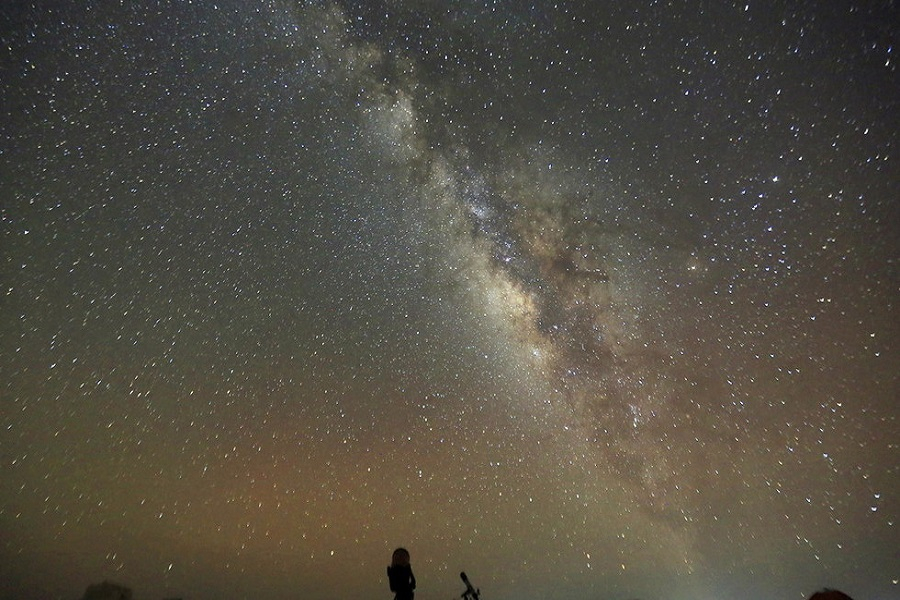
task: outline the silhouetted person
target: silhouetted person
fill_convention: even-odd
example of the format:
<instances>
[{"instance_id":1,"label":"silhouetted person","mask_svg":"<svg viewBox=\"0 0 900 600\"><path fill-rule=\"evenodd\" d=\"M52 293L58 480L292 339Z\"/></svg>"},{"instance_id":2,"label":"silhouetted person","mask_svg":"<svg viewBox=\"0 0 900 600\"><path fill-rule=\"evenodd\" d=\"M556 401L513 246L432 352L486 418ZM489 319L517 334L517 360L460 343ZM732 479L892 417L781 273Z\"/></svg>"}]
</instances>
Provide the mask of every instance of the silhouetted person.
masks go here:
<instances>
[{"instance_id":1,"label":"silhouetted person","mask_svg":"<svg viewBox=\"0 0 900 600\"><path fill-rule=\"evenodd\" d=\"M393 552L391 565L387 569L387 573L391 591L395 592L395 600L413 600L416 583L410 564L410 556L408 551L403 548L398 548Z\"/></svg>"},{"instance_id":2,"label":"silhouetted person","mask_svg":"<svg viewBox=\"0 0 900 600\"><path fill-rule=\"evenodd\" d=\"M813 594L809 600L852 600L852 598L846 594L837 590L834 590L826 588Z\"/></svg>"}]
</instances>

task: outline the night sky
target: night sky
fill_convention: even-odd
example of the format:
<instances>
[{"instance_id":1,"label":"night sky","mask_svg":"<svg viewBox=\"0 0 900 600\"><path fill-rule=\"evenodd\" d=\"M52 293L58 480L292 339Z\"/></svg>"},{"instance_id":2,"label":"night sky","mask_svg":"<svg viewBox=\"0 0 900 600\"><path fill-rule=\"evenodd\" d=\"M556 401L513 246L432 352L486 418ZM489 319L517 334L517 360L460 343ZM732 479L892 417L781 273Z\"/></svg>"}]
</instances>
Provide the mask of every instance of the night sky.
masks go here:
<instances>
[{"instance_id":1,"label":"night sky","mask_svg":"<svg viewBox=\"0 0 900 600\"><path fill-rule=\"evenodd\" d=\"M87 585L107 579L133 588L136 599L391 599L385 569L396 546L409 548L420 600L448 600L463 593L462 569L487 600L800 600L827 585L861 600L900 599L900 85L897 2L640 1L632 2L186 0L179 2L5 1L0 13L0 599L78 599Z\"/></svg>"}]
</instances>

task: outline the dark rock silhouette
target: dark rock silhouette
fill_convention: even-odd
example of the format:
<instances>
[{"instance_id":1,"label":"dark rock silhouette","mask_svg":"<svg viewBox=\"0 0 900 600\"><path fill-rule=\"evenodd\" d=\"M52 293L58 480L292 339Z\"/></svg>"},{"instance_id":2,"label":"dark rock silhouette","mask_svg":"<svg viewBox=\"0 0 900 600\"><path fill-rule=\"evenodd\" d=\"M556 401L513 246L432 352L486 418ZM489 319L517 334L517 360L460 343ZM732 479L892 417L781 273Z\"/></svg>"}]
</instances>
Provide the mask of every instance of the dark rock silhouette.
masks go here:
<instances>
[{"instance_id":1,"label":"dark rock silhouette","mask_svg":"<svg viewBox=\"0 0 900 600\"><path fill-rule=\"evenodd\" d=\"M844 593L836 590L826 588L813 594L809 600L853 600L851 597Z\"/></svg>"},{"instance_id":2,"label":"dark rock silhouette","mask_svg":"<svg viewBox=\"0 0 900 600\"><path fill-rule=\"evenodd\" d=\"M131 589L108 581L104 581L99 584L88 585L82 600L132 600L132 593Z\"/></svg>"}]
</instances>

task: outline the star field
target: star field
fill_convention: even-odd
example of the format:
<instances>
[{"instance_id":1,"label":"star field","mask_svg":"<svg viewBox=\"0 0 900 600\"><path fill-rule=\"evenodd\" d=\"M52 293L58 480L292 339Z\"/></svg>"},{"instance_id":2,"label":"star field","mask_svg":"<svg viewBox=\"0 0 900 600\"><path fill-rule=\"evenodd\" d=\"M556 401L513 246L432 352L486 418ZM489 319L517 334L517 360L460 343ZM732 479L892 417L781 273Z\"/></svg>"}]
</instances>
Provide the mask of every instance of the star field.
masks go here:
<instances>
[{"instance_id":1,"label":"star field","mask_svg":"<svg viewBox=\"0 0 900 600\"><path fill-rule=\"evenodd\" d=\"M390 598L384 569L397 546L409 548L420 600L459 596L463 569L487 599L804 599L826 585L871 600L900 598L898 340L900 184L896 6L892 3L459 2L227 0L223 2L16 3L0 10L0 224L0 599L73 598L104 578L131 587L136 598Z\"/></svg>"}]
</instances>

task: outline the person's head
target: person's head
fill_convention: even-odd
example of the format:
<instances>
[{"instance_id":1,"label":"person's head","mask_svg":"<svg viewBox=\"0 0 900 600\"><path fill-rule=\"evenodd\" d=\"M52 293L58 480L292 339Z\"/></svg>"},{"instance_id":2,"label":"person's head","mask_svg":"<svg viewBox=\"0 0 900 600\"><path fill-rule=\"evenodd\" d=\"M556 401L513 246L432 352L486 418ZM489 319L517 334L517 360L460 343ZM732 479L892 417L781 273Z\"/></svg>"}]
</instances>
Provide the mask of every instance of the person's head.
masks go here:
<instances>
[{"instance_id":1,"label":"person's head","mask_svg":"<svg viewBox=\"0 0 900 600\"><path fill-rule=\"evenodd\" d=\"M398 548L393 552L392 559L392 566L408 566L410 563L410 556L408 551L404 548Z\"/></svg>"},{"instance_id":2,"label":"person's head","mask_svg":"<svg viewBox=\"0 0 900 600\"><path fill-rule=\"evenodd\" d=\"M837 590L836 590L826 588L813 594L809 600L852 600L852 598L846 594Z\"/></svg>"}]
</instances>

